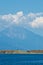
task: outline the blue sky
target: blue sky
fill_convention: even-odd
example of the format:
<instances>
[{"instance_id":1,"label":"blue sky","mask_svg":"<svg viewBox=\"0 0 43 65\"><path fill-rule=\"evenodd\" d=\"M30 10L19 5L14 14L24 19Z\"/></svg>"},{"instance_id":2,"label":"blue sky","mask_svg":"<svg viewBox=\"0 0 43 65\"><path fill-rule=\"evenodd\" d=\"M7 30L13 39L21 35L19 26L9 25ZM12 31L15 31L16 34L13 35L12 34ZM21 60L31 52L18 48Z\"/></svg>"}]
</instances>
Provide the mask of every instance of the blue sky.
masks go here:
<instances>
[{"instance_id":1,"label":"blue sky","mask_svg":"<svg viewBox=\"0 0 43 65\"><path fill-rule=\"evenodd\" d=\"M20 11L23 11L25 14L31 12L43 12L43 0L0 0L0 14L4 14L13 13Z\"/></svg>"},{"instance_id":2,"label":"blue sky","mask_svg":"<svg viewBox=\"0 0 43 65\"><path fill-rule=\"evenodd\" d=\"M30 49L43 49L43 0L0 0L0 49L17 49L15 48L20 49L27 49L25 50Z\"/></svg>"}]
</instances>

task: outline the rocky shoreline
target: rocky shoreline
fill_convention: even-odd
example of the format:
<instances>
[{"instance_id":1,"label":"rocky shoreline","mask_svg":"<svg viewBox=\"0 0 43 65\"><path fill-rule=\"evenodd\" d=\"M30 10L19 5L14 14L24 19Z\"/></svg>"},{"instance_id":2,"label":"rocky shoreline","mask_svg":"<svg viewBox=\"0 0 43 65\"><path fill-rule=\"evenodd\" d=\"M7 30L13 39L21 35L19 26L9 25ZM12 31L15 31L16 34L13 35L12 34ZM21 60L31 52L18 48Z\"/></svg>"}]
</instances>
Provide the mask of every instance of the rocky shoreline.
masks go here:
<instances>
[{"instance_id":1,"label":"rocky shoreline","mask_svg":"<svg viewBox=\"0 0 43 65\"><path fill-rule=\"evenodd\" d=\"M0 50L0 54L43 54L43 50L29 50L25 51L21 50Z\"/></svg>"}]
</instances>

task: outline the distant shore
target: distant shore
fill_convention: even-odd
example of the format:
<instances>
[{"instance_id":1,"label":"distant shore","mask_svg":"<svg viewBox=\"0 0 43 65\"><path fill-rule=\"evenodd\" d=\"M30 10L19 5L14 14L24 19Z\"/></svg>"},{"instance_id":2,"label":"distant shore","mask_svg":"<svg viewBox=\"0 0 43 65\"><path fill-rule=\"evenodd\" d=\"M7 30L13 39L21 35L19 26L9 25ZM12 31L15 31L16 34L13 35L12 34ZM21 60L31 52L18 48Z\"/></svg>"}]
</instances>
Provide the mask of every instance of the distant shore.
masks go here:
<instances>
[{"instance_id":1,"label":"distant shore","mask_svg":"<svg viewBox=\"0 0 43 65\"><path fill-rule=\"evenodd\" d=\"M22 50L0 50L0 54L43 54L43 50L28 50L26 51Z\"/></svg>"}]
</instances>

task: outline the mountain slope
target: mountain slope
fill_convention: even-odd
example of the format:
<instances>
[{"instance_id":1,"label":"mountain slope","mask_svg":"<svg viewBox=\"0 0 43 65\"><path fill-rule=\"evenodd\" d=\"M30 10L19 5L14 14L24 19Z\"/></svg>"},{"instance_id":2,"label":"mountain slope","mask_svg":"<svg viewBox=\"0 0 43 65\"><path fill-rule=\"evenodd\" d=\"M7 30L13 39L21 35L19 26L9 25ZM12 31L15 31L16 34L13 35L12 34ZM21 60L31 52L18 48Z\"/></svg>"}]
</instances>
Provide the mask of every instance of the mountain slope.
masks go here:
<instances>
[{"instance_id":1,"label":"mountain slope","mask_svg":"<svg viewBox=\"0 0 43 65\"><path fill-rule=\"evenodd\" d=\"M19 49L17 50L21 49L19 50L25 50L38 49L43 49L43 37L40 36L35 34L32 32L26 29L19 26L12 26L6 29L1 32L0 33L0 49L14 49L12 50L16 49L14 50Z\"/></svg>"}]
</instances>

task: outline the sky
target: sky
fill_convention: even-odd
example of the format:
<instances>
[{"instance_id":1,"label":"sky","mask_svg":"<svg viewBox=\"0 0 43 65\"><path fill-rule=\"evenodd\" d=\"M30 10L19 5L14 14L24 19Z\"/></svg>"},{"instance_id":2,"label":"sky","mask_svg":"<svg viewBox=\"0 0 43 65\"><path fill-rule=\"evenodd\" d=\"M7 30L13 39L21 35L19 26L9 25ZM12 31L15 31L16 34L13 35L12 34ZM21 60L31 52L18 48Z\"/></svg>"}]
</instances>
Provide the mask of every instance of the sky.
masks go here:
<instances>
[{"instance_id":1,"label":"sky","mask_svg":"<svg viewBox=\"0 0 43 65\"><path fill-rule=\"evenodd\" d=\"M26 14L30 12L43 12L43 0L0 0L0 14L6 14L11 13L15 13L19 11L22 11Z\"/></svg>"},{"instance_id":2,"label":"sky","mask_svg":"<svg viewBox=\"0 0 43 65\"><path fill-rule=\"evenodd\" d=\"M22 50L27 49L25 50L32 49L43 49L43 0L0 0L0 49L24 49Z\"/></svg>"}]
</instances>

